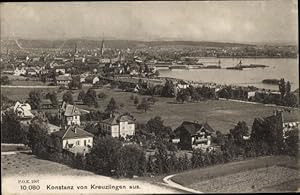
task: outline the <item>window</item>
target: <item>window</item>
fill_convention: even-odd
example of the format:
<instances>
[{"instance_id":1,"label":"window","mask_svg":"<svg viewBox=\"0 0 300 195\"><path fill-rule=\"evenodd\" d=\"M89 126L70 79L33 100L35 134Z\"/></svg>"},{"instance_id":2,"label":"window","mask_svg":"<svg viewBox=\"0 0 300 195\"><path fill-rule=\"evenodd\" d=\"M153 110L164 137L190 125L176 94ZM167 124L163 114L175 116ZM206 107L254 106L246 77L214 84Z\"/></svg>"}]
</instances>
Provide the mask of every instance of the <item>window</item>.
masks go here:
<instances>
[{"instance_id":1,"label":"window","mask_svg":"<svg viewBox=\"0 0 300 195\"><path fill-rule=\"evenodd\" d=\"M76 141L76 145L80 145L80 141Z\"/></svg>"}]
</instances>

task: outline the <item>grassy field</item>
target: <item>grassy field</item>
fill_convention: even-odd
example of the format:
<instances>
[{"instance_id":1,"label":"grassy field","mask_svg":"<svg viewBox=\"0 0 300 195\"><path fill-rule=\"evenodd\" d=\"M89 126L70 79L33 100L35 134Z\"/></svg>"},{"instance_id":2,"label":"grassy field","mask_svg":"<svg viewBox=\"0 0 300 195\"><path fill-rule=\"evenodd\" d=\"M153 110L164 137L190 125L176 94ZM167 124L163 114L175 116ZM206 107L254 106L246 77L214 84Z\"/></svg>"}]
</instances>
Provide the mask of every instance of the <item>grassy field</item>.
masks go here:
<instances>
[{"instance_id":1,"label":"grassy field","mask_svg":"<svg viewBox=\"0 0 300 195\"><path fill-rule=\"evenodd\" d=\"M96 89L97 94L104 92L108 96L103 100L98 100L99 108L89 107L85 105L77 105L81 108L91 110L99 110L104 111L111 97L114 97L118 105L123 104L123 107L118 111L123 112L130 112L137 120L137 122L143 123L147 122L150 118L157 116L161 116L165 122L165 124L174 128L178 127L184 120L204 122L206 121L216 130L223 132L227 132L231 128L239 121L245 120L249 126L251 126L255 117L263 117L270 116L275 108L258 104L250 104L220 100L211 100L195 103L176 103L175 98L156 97L157 101L154 106L152 106L150 111L145 112L137 110L133 102L130 98L131 95L138 96L140 101L142 98L148 96L142 96L128 92L122 92L121 90L115 89L104 88L102 89ZM24 100L28 97L28 93L33 89L19 88L2 88L2 94L7 96L15 100ZM292 111L291 113L285 112L284 115L285 120L294 121L298 121L300 118L300 111ZM72 90L74 100L76 100L80 90ZM35 89L46 92L45 93L56 89ZM61 99L64 92L58 93L58 98ZM87 90L89 86L84 86L83 90Z\"/></svg>"},{"instance_id":2,"label":"grassy field","mask_svg":"<svg viewBox=\"0 0 300 195\"><path fill-rule=\"evenodd\" d=\"M10 155L1 155L1 166L2 172L4 175L21 174L29 174L31 173L46 174L48 173L62 175L94 175L93 173L81 170L74 169L62 164L57 163L50 161L40 159L30 153L24 152L18 152L18 153Z\"/></svg>"},{"instance_id":3,"label":"grassy field","mask_svg":"<svg viewBox=\"0 0 300 195\"><path fill-rule=\"evenodd\" d=\"M282 191L293 191L297 190L297 186L295 186L296 181L300 181L298 169L298 163L296 158L285 156L273 156L269 157L264 157L243 161L230 163L192 170L181 173L173 177L172 180L184 186L189 187L204 192L259 192L279 190Z\"/></svg>"}]
</instances>

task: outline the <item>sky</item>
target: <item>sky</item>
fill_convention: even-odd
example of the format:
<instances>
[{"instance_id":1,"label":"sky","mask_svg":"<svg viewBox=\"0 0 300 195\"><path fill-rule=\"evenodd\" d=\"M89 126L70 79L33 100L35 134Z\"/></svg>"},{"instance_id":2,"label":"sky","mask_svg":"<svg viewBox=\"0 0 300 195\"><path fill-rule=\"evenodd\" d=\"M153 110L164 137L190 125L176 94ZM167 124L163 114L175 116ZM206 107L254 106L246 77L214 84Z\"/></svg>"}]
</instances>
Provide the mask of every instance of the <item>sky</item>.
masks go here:
<instances>
[{"instance_id":1,"label":"sky","mask_svg":"<svg viewBox=\"0 0 300 195\"><path fill-rule=\"evenodd\" d=\"M1 23L1 37L17 37L35 39L63 39L89 37L93 38L108 37L118 39L141 40L178 40L201 41L225 41L249 43L252 42L279 42L298 43L298 4L297 0L266 0L264 1L189 1L183 2L179 1L145 2L56 2L40 3L42 2L21 3L0 3Z\"/></svg>"}]
</instances>

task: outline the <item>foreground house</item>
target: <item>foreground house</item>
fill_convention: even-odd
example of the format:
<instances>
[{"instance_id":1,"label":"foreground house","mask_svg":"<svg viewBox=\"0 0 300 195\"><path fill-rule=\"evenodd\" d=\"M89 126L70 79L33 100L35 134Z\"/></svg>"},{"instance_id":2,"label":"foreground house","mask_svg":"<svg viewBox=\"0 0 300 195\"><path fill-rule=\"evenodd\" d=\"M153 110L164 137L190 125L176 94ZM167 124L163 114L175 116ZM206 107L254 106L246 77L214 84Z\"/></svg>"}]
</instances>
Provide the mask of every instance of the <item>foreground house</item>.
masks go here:
<instances>
[{"instance_id":1,"label":"foreground house","mask_svg":"<svg viewBox=\"0 0 300 195\"><path fill-rule=\"evenodd\" d=\"M80 125L80 116L81 114L79 108L73 105L69 104L68 104L65 102L63 102L61 108L59 110L58 116L61 121L62 124L67 125L72 125L77 124L75 125Z\"/></svg>"},{"instance_id":2,"label":"foreground house","mask_svg":"<svg viewBox=\"0 0 300 195\"><path fill-rule=\"evenodd\" d=\"M179 137L179 141L178 145L180 149L185 150L190 150L194 148L196 148L207 147L211 145L211 135L216 131L210 126L209 126L207 122L203 123L194 122L184 121L179 127L174 130L175 134L178 139Z\"/></svg>"},{"instance_id":3,"label":"foreground house","mask_svg":"<svg viewBox=\"0 0 300 195\"><path fill-rule=\"evenodd\" d=\"M73 126L69 126L65 129L60 129L62 130L54 132L51 134L58 137L61 139L62 147L63 149L68 151L75 155L78 154L82 154L84 155L90 151L90 150L93 146L93 135L90 133L82 129L75 125L71 125Z\"/></svg>"},{"instance_id":4,"label":"foreground house","mask_svg":"<svg viewBox=\"0 0 300 195\"><path fill-rule=\"evenodd\" d=\"M119 114L114 114L109 118L98 123L103 130L107 131L107 133L113 137L121 137L125 138L128 136L133 136L135 133L135 120L131 115L127 114L117 115Z\"/></svg>"}]
</instances>

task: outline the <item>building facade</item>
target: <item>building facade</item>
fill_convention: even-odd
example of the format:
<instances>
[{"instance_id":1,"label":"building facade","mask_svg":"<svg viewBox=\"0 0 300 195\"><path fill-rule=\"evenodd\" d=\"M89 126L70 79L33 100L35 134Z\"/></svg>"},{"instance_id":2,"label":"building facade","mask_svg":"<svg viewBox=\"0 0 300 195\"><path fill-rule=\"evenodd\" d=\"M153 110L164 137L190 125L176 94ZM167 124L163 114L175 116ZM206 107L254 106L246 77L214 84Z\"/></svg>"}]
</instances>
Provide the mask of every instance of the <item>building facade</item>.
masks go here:
<instances>
[{"instance_id":1,"label":"building facade","mask_svg":"<svg viewBox=\"0 0 300 195\"><path fill-rule=\"evenodd\" d=\"M128 136L133 136L135 133L135 120L131 115L127 114L124 114L120 115L113 115L108 119L99 122L100 127L113 137L122 137L126 138Z\"/></svg>"}]
</instances>

